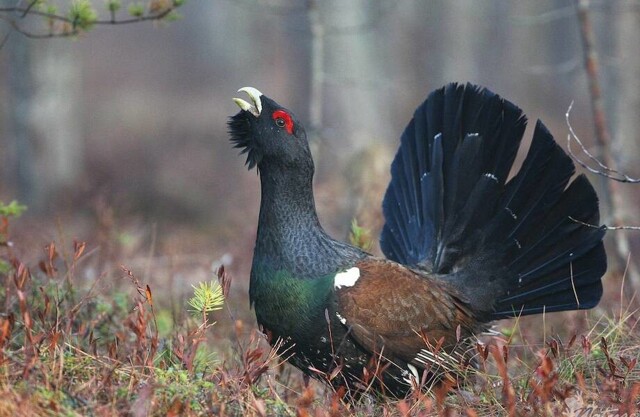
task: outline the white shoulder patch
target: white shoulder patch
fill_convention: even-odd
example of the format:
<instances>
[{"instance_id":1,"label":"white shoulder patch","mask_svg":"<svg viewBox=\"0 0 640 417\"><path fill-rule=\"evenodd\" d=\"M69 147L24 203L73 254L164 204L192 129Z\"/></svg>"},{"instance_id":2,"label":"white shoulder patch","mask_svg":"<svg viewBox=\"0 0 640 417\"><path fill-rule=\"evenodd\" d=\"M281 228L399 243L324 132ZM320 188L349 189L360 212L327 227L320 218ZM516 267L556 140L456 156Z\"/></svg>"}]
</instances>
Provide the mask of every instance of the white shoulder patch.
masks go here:
<instances>
[{"instance_id":1,"label":"white shoulder patch","mask_svg":"<svg viewBox=\"0 0 640 417\"><path fill-rule=\"evenodd\" d=\"M349 287L354 286L360 276L359 268L353 267L346 271L336 274L334 278L334 288L338 289L344 286Z\"/></svg>"}]
</instances>

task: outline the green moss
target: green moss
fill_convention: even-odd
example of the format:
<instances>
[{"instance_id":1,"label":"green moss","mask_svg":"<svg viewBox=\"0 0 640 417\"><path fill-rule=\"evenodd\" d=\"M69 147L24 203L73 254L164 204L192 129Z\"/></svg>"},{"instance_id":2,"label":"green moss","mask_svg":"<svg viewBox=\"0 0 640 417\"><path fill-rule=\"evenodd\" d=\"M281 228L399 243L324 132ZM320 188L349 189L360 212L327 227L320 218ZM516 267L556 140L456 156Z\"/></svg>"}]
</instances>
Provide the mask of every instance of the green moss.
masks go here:
<instances>
[{"instance_id":1,"label":"green moss","mask_svg":"<svg viewBox=\"0 0 640 417\"><path fill-rule=\"evenodd\" d=\"M7 274L13 270L13 268L11 264L10 263L3 260L0 260L0 274L6 275Z\"/></svg>"},{"instance_id":2,"label":"green moss","mask_svg":"<svg viewBox=\"0 0 640 417\"><path fill-rule=\"evenodd\" d=\"M171 368L166 370L156 369L154 383L157 387L154 393L155 397L161 399L164 403L169 404L176 399L188 404L190 409L197 412L202 411L206 409L205 405L209 398L210 393L216 389L216 385L211 381L192 375L188 371L181 369Z\"/></svg>"},{"instance_id":3,"label":"green moss","mask_svg":"<svg viewBox=\"0 0 640 417\"><path fill-rule=\"evenodd\" d=\"M113 304L119 313L120 312L126 312L129 307L129 297L126 293L118 291L119 292L114 293L111 297Z\"/></svg>"},{"instance_id":4,"label":"green moss","mask_svg":"<svg viewBox=\"0 0 640 417\"><path fill-rule=\"evenodd\" d=\"M160 337L168 337L172 334L174 324L172 315L170 311L165 309L162 309L156 313L156 320L158 327L158 332Z\"/></svg>"}]
</instances>

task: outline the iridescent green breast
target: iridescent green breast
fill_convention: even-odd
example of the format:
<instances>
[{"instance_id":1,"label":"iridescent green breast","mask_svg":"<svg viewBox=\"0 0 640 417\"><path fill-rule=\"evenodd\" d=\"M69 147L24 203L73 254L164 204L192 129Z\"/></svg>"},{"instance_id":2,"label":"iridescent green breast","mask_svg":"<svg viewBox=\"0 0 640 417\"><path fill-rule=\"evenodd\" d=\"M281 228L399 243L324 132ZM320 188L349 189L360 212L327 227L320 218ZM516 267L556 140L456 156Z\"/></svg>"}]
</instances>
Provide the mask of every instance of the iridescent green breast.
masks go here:
<instances>
[{"instance_id":1,"label":"iridescent green breast","mask_svg":"<svg viewBox=\"0 0 640 417\"><path fill-rule=\"evenodd\" d=\"M332 309L334 276L331 275L315 279L302 279L296 278L286 271L269 272L264 270L253 270L252 275L252 284L251 293L258 323L279 336L288 336L295 340L306 340L317 334L319 326L326 327L325 310Z\"/></svg>"}]
</instances>

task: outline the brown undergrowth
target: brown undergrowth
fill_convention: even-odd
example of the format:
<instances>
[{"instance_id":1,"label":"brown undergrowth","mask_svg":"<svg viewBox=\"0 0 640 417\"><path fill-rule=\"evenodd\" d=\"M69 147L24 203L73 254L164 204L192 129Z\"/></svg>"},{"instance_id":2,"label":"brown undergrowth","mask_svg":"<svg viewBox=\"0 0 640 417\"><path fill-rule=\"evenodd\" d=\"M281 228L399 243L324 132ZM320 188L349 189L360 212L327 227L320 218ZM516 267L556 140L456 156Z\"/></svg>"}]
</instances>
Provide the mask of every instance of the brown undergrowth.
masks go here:
<instances>
[{"instance_id":1,"label":"brown undergrowth","mask_svg":"<svg viewBox=\"0 0 640 417\"><path fill-rule=\"evenodd\" d=\"M227 314L216 313L216 324L210 314L178 315L167 321L168 302L186 305L139 278L137 270L122 265L117 271L89 277L89 263L83 261L96 248L86 242L46 243L38 261L27 264L18 257L9 232L10 216L3 216L0 232L0 278L3 283L0 294L0 416L142 416L151 415L174 416L340 416L344 415L419 416L503 416L556 416L637 415L640 392L640 337L637 330L638 312L624 308L605 313L584 313L588 324L584 332L546 338L540 345L530 341L519 320L505 323L501 336L484 339L476 345L477 368L467 370L468 378L458 387L447 384L419 389L404 400L376 400L366 395L354 404L343 402L344 392L335 392L316 382L307 383L302 376L270 348L257 330L247 331L245 321L235 317L227 301ZM229 293L232 278L220 267L216 274L226 297ZM230 348L221 348L211 339L227 331ZM125 290L105 284L118 278L126 283Z\"/></svg>"}]
</instances>

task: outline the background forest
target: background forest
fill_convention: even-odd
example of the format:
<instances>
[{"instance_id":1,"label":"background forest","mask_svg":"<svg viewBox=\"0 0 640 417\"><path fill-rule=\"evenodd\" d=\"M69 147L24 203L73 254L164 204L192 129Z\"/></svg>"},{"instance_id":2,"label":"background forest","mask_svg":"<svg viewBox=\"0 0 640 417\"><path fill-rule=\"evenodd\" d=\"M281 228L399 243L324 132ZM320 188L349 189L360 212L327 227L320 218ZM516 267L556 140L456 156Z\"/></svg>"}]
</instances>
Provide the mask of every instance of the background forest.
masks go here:
<instances>
[{"instance_id":1,"label":"background forest","mask_svg":"<svg viewBox=\"0 0 640 417\"><path fill-rule=\"evenodd\" d=\"M259 181L254 171L248 172L228 139L226 121L238 109L231 99L239 87L254 86L295 112L310 134L316 165L316 201L321 222L334 237L374 243L371 250L378 254L377 237L382 224L380 203L389 178L388 168L404 126L430 91L454 80L481 84L519 105L529 117L528 138L536 119L542 119L565 150L570 124L583 146L573 138L570 149L589 166L601 200L602 223L611 226L639 226L640 128L640 2L633 0L446 1L334 0L239 0L115 2L1 0L0 9L0 244L0 375L0 415L433 415L522 415L636 412L640 394L639 339L636 328L640 231L612 230L607 235L609 265L603 302L594 311L553 314L498 324L504 338L487 343L481 370L469 388L449 392L447 387L400 401L348 405L318 382L305 387L300 374L274 356L258 334L246 294L259 206ZM194 289L221 276L226 297L223 310L193 316ZM82 2L98 14L87 20L87 10L71 11Z\"/></svg>"}]
</instances>

